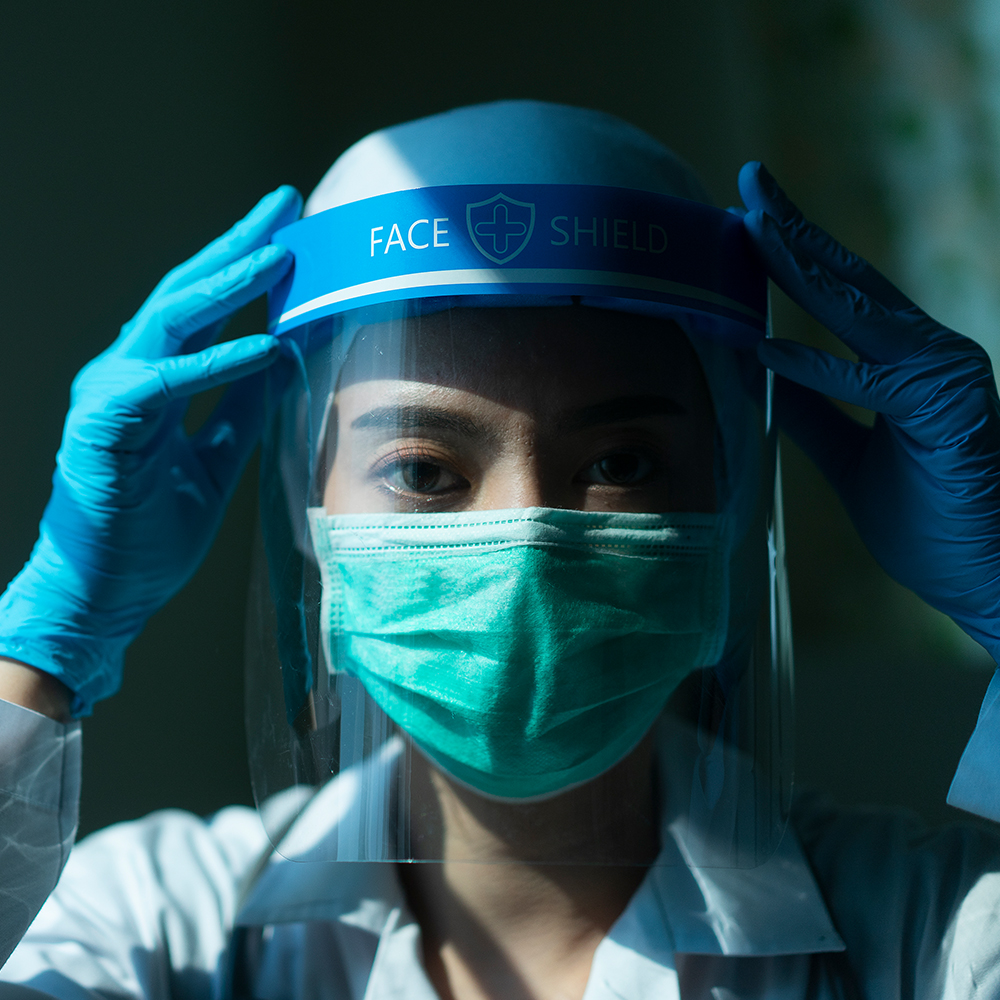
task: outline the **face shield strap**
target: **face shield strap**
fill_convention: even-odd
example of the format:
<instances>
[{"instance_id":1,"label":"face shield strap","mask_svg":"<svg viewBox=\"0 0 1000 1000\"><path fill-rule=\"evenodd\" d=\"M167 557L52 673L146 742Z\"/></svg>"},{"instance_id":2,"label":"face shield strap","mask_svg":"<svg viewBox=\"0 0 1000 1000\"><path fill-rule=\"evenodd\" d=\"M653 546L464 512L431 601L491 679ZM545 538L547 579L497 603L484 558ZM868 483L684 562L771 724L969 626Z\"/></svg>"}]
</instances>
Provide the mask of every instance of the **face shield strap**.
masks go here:
<instances>
[{"instance_id":1,"label":"face shield strap","mask_svg":"<svg viewBox=\"0 0 1000 1000\"><path fill-rule=\"evenodd\" d=\"M680 319L688 329L736 347L749 347L765 335L766 281L740 219L731 213L681 198L621 188L577 185L455 185L400 191L331 208L277 231L272 239L294 251L295 268L269 295L269 329L278 336L303 324L351 310L397 302L428 299L575 297L582 304Z\"/></svg>"}]
</instances>

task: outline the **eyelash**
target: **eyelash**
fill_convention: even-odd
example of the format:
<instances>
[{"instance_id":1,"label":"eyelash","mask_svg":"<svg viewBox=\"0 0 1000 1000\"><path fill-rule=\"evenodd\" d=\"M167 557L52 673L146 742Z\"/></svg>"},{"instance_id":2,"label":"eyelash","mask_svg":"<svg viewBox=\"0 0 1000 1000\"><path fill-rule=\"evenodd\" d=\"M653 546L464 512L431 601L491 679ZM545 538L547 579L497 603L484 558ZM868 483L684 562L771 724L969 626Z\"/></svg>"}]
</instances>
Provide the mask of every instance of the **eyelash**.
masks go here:
<instances>
[{"instance_id":1,"label":"eyelash","mask_svg":"<svg viewBox=\"0 0 1000 1000\"><path fill-rule=\"evenodd\" d=\"M370 476L377 480L384 480L393 469L414 464L425 463L437 466L447 473L455 476L460 479L465 478L453 469L450 464L427 450L415 447L409 448L404 448L397 449L377 462L371 469ZM398 490L388 487L389 491L395 494Z\"/></svg>"},{"instance_id":2,"label":"eyelash","mask_svg":"<svg viewBox=\"0 0 1000 1000\"><path fill-rule=\"evenodd\" d=\"M394 465L424 461L444 464L442 460L424 448L412 447L399 447L386 456L378 460L372 468L372 474L377 475L382 474L388 468Z\"/></svg>"},{"instance_id":3,"label":"eyelash","mask_svg":"<svg viewBox=\"0 0 1000 1000\"><path fill-rule=\"evenodd\" d=\"M596 467L612 459L619 458L624 456L637 459L641 469L644 463L645 468L636 483L608 484L595 483L595 485L610 485L633 486L645 485L651 478L655 478L663 464L663 458L650 449L633 446L607 449L581 469L577 476L578 479Z\"/></svg>"}]
</instances>

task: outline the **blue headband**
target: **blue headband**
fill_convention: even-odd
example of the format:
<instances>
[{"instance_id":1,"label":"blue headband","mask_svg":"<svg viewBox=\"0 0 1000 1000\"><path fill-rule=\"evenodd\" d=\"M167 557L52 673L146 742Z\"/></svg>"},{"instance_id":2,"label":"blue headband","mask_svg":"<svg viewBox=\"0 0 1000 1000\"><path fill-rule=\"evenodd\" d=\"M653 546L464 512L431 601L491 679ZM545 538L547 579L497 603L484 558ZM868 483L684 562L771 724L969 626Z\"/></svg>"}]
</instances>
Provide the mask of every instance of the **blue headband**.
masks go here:
<instances>
[{"instance_id":1,"label":"blue headband","mask_svg":"<svg viewBox=\"0 0 1000 1000\"><path fill-rule=\"evenodd\" d=\"M738 217L714 207L672 196L606 186L538 184L438 186L390 193L331 208L275 232L273 242L286 245L295 255L295 268L269 295L269 330L279 335L303 324L352 309L405 300L458 299L454 304L475 305L474 297L488 296L491 304L503 304L503 296L519 296L517 302L575 297L588 304L687 320L688 328L717 338L734 347L750 346L765 335L766 278Z\"/></svg>"}]
</instances>

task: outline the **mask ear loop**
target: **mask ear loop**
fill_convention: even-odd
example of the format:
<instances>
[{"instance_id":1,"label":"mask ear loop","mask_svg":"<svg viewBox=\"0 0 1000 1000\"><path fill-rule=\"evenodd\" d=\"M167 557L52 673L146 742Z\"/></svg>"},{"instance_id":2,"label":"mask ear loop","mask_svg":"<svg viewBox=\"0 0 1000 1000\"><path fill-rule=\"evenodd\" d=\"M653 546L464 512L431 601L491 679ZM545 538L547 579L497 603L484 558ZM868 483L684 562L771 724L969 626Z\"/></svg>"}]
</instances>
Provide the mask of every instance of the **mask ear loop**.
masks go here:
<instances>
[{"instance_id":1,"label":"mask ear loop","mask_svg":"<svg viewBox=\"0 0 1000 1000\"><path fill-rule=\"evenodd\" d=\"M713 338L699 335L680 323L701 364L715 412L714 466L717 501L727 565L727 637L718 664L703 669L697 679L691 679L689 717L696 753L683 811L702 839L726 856L739 852L738 815L745 806L742 801L752 781L739 749L742 724L738 692L753 651L756 617L751 625L740 599L749 593L737 554L757 525L756 499L762 470L758 466L755 418L745 410L751 406L743 363L735 350ZM697 858L695 865L711 862Z\"/></svg>"},{"instance_id":2,"label":"mask ear loop","mask_svg":"<svg viewBox=\"0 0 1000 1000\"><path fill-rule=\"evenodd\" d=\"M320 783L334 774L360 766L392 737L396 728L367 693L359 680L329 661L324 651L310 657L309 689L293 724L301 747ZM299 368L307 394L305 411L308 415L308 478L299 503L309 508L323 508L327 483L335 461L338 443L338 413L336 397L345 363L360 330L366 325L356 316L335 317L326 357L316 352L316 348L298 352ZM302 629L310 650L326 650L321 640L324 606L330 602L330 594L325 597L307 517L303 519L304 529L296 542L303 580ZM373 829L381 829L388 820L372 816L368 821ZM380 807L367 803L380 817L386 806L379 798ZM307 609L319 609L317 614L307 613Z\"/></svg>"},{"instance_id":3,"label":"mask ear loop","mask_svg":"<svg viewBox=\"0 0 1000 1000\"><path fill-rule=\"evenodd\" d=\"M282 357L280 378L274 378L275 404L275 422L264 443L261 480L261 504L271 590L276 612L276 637L281 670L286 720L299 739L316 727L312 695L313 671L306 626L304 599L304 554L302 528L295 514L302 497L303 480L294 474L294 466L304 444L307 469L312 465L311 431L309 415L311 399L301 340L308 339L309 329L305 327L281 338Z\"/></svg>"},{"instance_id":4,"label":"mask ear loop","mask_svg":"<svg viewBox=\"0 0 1000 1000\"><path fill-rule=\"evenodd\" d=\"M327 343L334 354L328 362L339 371L346 349L338 343L336 321L327 320L293 329L280 337L282 358L273 369L269 383L273 397L270 409L274 415L263 443L261 477L261 509L271 593L276 612L276 638L281 669L286 720L301 741L317 730L313 650L315 636L310 636L308 604L318 594L318 584L312 578L318 575L305 512L316 477L317 452L315 442L325 426L326 411L317 422L315 399L310 376L321 357L320 350ZM330 398L323 396L323 407L329 407Z\"/></svg>"},{"instance_id":5,"label":"mask ear loop","mask_svg":"<svg viewBox=\"0 0 1000 1000\"><path fill-rule=\"evenodd\" d=\"M322 507L327 478L335 457L337 442L337 414L335 398L343 366L361 324L340 315L307 327L304 345L292 338L289 345L303 389L300 405L303 411L307 470L303 495L298 497L293 487L287 486L289 503L309 507ZM321 602L321 585L307 517L294 516L292 521L296 526L296 546L303 560L302 567L301 633L306 639L306 655L309 665L309 676L302 708L294 726L300 737L330 724L329 711L321 709L320 702L328 703L329 688L326 668L317 671L310 651L318 647L307 609ZM321 386L313 387L317 366L320 377L333 384L333 388L323 394ZM325 345L328 352L325 358L321 352Z\"/></svg>"},{"instance_id":6,"label":"mask ear loop","mask_svg":"<svg viewBox=\"0 0 1000 1000\"><path fill-rule=\"evenodd\" d=\"M280 672L285 719L290 731L285 740L297 785L322 785L337 768L340 704L330 686L325 665L318 667L318 616L313 612L320 604L322 592L306 514L319 480L319 469L330 466L326 455L316 447L336 443L336 435L330 426L333 393L316 391L327 388L340 370L351 337L340 339L339 317L295 328L280 337L282 357L268 375L270 417L262 445L260 502L269 587L274 611L275 645Z\"/></svg>"}]
</instances>

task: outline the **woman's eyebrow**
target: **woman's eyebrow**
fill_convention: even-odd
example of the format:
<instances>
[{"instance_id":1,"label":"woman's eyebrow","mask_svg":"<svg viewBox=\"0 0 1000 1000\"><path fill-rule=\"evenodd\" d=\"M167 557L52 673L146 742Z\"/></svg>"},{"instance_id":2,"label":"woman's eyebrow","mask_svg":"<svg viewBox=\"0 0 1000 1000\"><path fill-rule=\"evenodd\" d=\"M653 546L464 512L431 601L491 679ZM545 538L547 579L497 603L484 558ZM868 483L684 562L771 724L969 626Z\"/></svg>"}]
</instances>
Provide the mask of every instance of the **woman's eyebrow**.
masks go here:
<instances>
[{"instance_id":1,"label":"woman's eyebrow","mask_svg":"<svg viewBox=\"0 0 1000 1000\"><path fill-rule=\"evenodd\" d=\"M487 437L491 434L481 425L469 418L444 409L418 405L399 405L374 408L358 416L351 424L351 429L376 429L396 431L441 430L469 437Z\"/></svg>"},{"instance_id":2,"label":"woman's eyebrow","mask_svg":"<svg viewBox=\"0 0 1000 1000\"><path fill-rule=\"evenodd\" d=\"M665 396L643 395L645 396L624 396L588 406L576 411L559 422L565 430L578 430L597 425L624 422L652 416L673 416L685 414L687 410L671 397Z\"/></svg>"}]
</instances>

